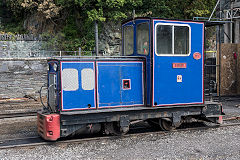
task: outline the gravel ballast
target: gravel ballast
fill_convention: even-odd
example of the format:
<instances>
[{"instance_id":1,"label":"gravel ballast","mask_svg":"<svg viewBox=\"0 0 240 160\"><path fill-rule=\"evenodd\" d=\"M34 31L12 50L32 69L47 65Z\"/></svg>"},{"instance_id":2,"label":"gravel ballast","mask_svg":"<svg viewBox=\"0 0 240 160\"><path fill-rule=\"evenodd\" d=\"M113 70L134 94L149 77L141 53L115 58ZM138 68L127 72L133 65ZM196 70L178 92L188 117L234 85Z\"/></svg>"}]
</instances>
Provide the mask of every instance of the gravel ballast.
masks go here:
<instances>
[{"instance_id":1,"label":"gravel ballast","mask_svg":"<svg viewBox=\"0 0 240 160\"><path fill-rule=\"evenodd\" d=\"M136 136L131 136L127 138L119 138L113 137L112 139L83 142L74 144L57 144L41 146L10 149L4 149L0 150L0 160L17 159L33 159L37 160L48 159L74 159L119 159L123 160L132 159L142 160L149 159L219 159L240 159L240 126L231 126L233 127L228 127L194 131L187 131L163 133L150 133L147 135ZM37 129L36 116L34 117L25 117L10 119L4 119L0 120L0 140L15 138L20 138L37 136ZM235 106L240 104L239 101L231 102L223 102L224 113L228 114L224 117L227 118L240 115L240 108ZM1 104L0 111L6 113L9 109L12 112L17 109L35 109L40 107L37 105L33 107L27 107L23 105L19 105L18 107L9 104L8 106Z\"/></svg>"},{"instance_id":2,"label":"gravel ballast","mask_svg":"<svg viewBox=\"0 0 240 160\"><path fill-rule=\"evenodd\" d=\"M240 132L240 126L234 127L227 127L214 129L191 131L172 132L161 134L157 133L139 136L134 136L126 138L116 138L105 140L91 141L74 144L61 144L22 148L0 150L0 158L3 159L75 159L149 159L240 159L240 150L239 146Z\"/></svg>"}]
</instances>

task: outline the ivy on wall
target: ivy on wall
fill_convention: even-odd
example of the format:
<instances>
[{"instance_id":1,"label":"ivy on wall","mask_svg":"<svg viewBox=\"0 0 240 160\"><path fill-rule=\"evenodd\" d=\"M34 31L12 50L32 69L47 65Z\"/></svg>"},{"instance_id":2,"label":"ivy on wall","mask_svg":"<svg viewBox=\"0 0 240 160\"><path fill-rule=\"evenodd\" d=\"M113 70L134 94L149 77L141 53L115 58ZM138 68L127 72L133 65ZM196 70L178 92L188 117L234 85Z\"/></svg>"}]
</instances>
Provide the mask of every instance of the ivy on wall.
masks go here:
<instances>
[{"instance_id":1,"label":"ivy on wall","mask_svg":"<svg viewBox=\"0 0 240 160\"><path fill-rule=\"evenodd\" d=\"M99 28L102 29L101 22L118 21L131 17L133 9L135 10L137 16L149 16L165 18L184 19L191 19L196 16L206 17L210 15L211 11L214 7L216 0L186 0L182 1L178 0L4 0L0 2L0 17L3 17L3 8L7 9L11 14L12 21L5 23L3 31L7 31L19 33L25 33L31 30L28 28L23 29L24 22L30 15L39 14L43 20L45 18L44 25L52 24L55 26L55 30L45 30L39 34L46 36L49 40L46 44L47 48L66 50L78 50L79 46L86 50L94 50L94 21L97 20L100 24Z\"/></svg>"}]
</instances>

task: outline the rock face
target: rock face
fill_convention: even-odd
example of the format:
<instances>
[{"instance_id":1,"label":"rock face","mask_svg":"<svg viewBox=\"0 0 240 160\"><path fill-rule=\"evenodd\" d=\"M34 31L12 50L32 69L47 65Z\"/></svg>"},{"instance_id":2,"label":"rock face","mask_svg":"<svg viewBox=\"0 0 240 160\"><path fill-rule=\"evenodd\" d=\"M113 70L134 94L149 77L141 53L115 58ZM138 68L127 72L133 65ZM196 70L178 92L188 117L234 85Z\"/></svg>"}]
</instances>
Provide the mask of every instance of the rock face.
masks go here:
<instances>
[{"instance_id":1,"label":"rock face","mask_svg":"<svg viewBox=\"0 0 240 160\"><path fill-rule=\"evenodd\" d=\"M1 58L12 57L10 58L19 57L27 57L50 56L48 55L41 55L43 50L43 45L44 47L45 40L42 40L40 36L35 36L34 34L24 35L16 35L0 34L0 56ZM121 24L119 23L115 23L110 22L106 23L103 23L103 26L102 30L99 35L99 50L103 55L110 56L119 56L121 52L121 42L122 38L121 31ZM30 29L33 33L38 32L43 29L39 24L32 19L27 22L26 21L26 25L33 26L36 22L36 28L33 27Z\"/></svg>"},{"instance_id":2,"label":"rock face","mask_svg":"<svg viewBox=\"0 0 240 160\"><path fill-rule=\"evenodd\" d=\"M108 56L115 56L120 55L121 49L121 37L122 39L121 32L121 23L117 22L103 22L102 26L103 26L101 33L100 31L99 40L99 51ZM35 34L42 33L46 31L53 33L57 32L56 31L56 30L53 23L50 21L43 18L41 17L43 16L36 14L34 14L30 16L24 21L24 28L29 31L30 31L31 34Z\"/></svg>"},{"instance_id":3,"label":"rock face","mask_svg":"<svg viewBox=\"0 0 240 160\"><path fill-rule=\"evenodd\" d=\"M102 32L99 37L99 50L104 52L105 55L112 56L119 56L121 52L121 41L122 37L121 32L121 24L119 23L107 22L109 23L104 23L103 26Z\"/></svg>"},{"instance_id":4,"label":"rock face","mask_svg":"<svg viewBox=\"0 0 240 160\"><path fill-rule=\"evenodd\" d=\"M30 32L30 34L34 34L36 35L40 33L46 32L47 31L51 33L55 33L56 31L54 23L49 20L45 19L42 15L39 14L41 13L36 13L34 14L33 14L27 17L24 22L24 29Z\"/></svg>"}]
</instances>

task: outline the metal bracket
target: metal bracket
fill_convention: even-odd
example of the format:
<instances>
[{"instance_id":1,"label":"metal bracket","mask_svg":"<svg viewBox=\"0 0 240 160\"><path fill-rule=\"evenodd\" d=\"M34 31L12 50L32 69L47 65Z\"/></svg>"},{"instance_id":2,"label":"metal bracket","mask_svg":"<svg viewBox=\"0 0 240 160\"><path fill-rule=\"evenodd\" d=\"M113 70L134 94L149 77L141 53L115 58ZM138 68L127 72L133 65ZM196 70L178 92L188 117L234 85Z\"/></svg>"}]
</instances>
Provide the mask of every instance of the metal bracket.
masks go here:
<instances>
[{"instance_id":1,"label":"metal bracket","mask_svg":"<svg viewBox=\"0 0 240 160\"><path fill-rule=\"evenodd\" d=\"M172 125L175 127L179 127L181 124L181 116L182 116L181 112L173 112L172 115Z\"/></svg>"},{"instance_id":2,"label":"metal bracket","mask_svg":"<svg viewBox=\"0 0 240 160\"><path fill-rule=\"evenodd\" d=\"M216 116L220 115L224 115L223 111L222 113L222 108L221 104L217 103L210 103L212 104L207 104L204 108L203 106L202 113L203 115L207 116L211 116L216 115Z\"/></svg>"},{"instance_id":3,"label":"metal bracket","mask_svg":"<svg viewBox=\"0 0 240 160\"><path fill-rule=\"evenodd\" d=\"M123 127L128 127L130 124L129 116L128 115L124 115L120 117L120 126Z\"/></svg>"},{"instance_id":4,"label":"metal bracket","mask_svg":"<svg viewBox=\"0 0 240 160\"><path fill-rule=\"evenodd\" d=\"M129 129L130 122L129 117L128 115L124 115L120 117L120 125L122 132L127 132Z\"/></svg>"}]
</instances>

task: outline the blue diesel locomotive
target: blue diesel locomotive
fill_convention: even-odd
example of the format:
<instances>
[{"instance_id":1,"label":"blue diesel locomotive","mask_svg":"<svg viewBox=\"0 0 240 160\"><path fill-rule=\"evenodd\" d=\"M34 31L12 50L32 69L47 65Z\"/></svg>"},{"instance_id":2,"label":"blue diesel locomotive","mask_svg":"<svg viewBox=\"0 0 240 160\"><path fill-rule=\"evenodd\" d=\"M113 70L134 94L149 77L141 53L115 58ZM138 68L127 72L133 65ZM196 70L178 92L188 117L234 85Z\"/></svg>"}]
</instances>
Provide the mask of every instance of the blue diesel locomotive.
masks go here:
<instances>
[{"instance_id":1,"label":"blue diesel locomotive","mask_svg":"<svg viewBox=\"0 0 240 160\"><path fill-rule=\"evenodd\" d=\"M38 132L40 136L47 140L53 141L66 136L77 134L85 134L96 133L102 131L108 134L119 135L127 133L129 129L129 125L138 121L146 121L152 126L167 130L177 127L186 120L193 119L204 120L218 123L222 123L222 106L217 103L208 103L204 101L204 38L205 22L170 20L155 18L137 18L126 21L122 25L122 56L116 57L77 57L73 58L61 57L48 60L49 69L48 72L48 106L38 113Z\"/></svg>"}]
</instances>

